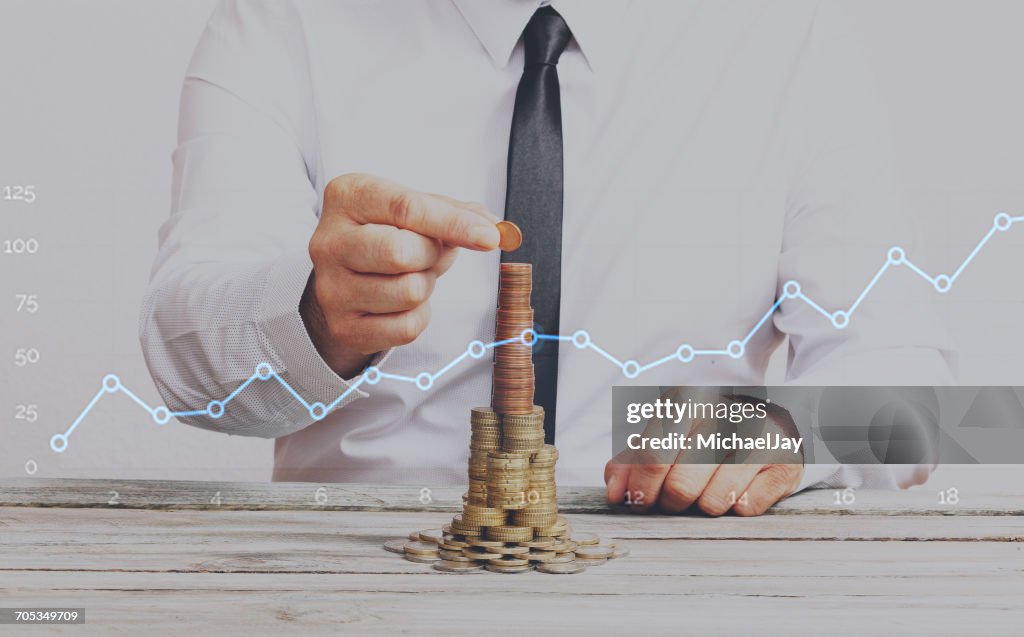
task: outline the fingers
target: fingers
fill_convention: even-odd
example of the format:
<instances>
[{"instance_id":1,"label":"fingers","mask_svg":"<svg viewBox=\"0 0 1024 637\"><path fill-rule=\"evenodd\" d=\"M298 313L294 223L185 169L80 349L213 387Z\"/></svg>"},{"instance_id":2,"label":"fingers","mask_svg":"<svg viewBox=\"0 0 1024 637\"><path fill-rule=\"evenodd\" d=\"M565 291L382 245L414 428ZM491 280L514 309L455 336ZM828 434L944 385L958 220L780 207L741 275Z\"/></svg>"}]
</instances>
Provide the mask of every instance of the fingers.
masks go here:
<instances>
[{"instance_id":1,"label":"fingers","mask_svg":"<svg viewBox=\"0 0 1024 637\"><path fill-rule=\"evenodd\" d=\"M610 506L618 506L624 503L625 499L625 493L628 486L628 480L632 465L621 461L620 457L616 456L606 464L604 475L607 489L607 501Z\"/></svg>"},{"instance_id":2,"label":"fingers","mask_svg":"<svg viewBox=\"0 0 1024 637\"><path fill-rule=\"evenodd\" d=\"M697 502L700 509L709 515L720 516L729 511L734 505L743 499L744 494L754 478L765 465L755 464L725 464L719 466L710 480Z\"/></svg>"},{"instance_id":3,"label":"fingers","mask_svg":"<svg viewBox=\"0 0 1024 637\"><path fill-rule=\"evenodd\" d=\"M497 218L481 212L479 206L417 192L389 181L371 176L354 174L341 176L330 182L325 193L325 210L329 203L357 223L389 225L442 241L449 245L484 251L497 249L499 236L496 226Z\"/></svg>"},{"instance_id":4,"label":"fingers","mask_svg":"<svg viewBox=\"0 0 1024 637\"><path fill-rule=\"evenodd\" d=\"M701 497L719 465L713 464L677 464L672 466L665 479L658 503L661 509L668 513L679 513L689 508Z\"/></svg>"},{"instance_id":5,"label":"fingers","mask_svg":"<svg viewBox=\"0 0 1024 637\"><path fill-rule=\"evenodd\" d=\"M429 303L425 303L409 311L389 314L370 314L355 319L345 327L349 337L365 354L382 351L388 348L408 344L415 340L426 328L429 323L431 312Z\"/></svg>"},{"instance_id":6,"label":"fingers","mask_svg":"<svg viewBox=\"0 0 1024 637\"><path fill-rule=\"evenodd\" d=\"M803 474L803 465L773 464L764 467L753 479L746 489L745 496L739 498L733 508L738 515L745 516L756 516L761 515L777 502L790 494L798 487Z\"/></svg>"},{"instance_id":7,"label":"fingers","mask_svg":"<svg viewBox=\"0 0 1024 637\"><path fill-rule=\"evenodd\" d=\"M430 271L394 275L358 274L352 276L342 283L344 290L339 292L342 296L341 301L347 308L358 313L387 314L412 310L428 301L434 289L437 275Z\"/></svg>"},{"instance_id":8,"label":"fingers","mask_svg":"<svg viewBox=\"0 0 1024 637\"><path fill-rule=\"evenodd\" d=\"M641 458L639 463L632 465L626 481L626 488L619 503L625 503L630 507L631 511L640 513L648 511L658 502L659 495L666 476L673 465L643 460L654 460L654 458L646 459Z\"/></svg>"},{"instance_id":9,"label":"fingers","mask_svg":"<svg viewBox=\"0 0 1024 637\"><path fill-rule=\"evenodd\" d=\"M359 225L352 223L336 228L324 239L332 245L323 257L359 273L394 274L417 272L434 268L443 257L454 252L454 248L446 247L439 240L428 238L411 231L385 225L375 224Z\"/></svg>"}]
</instances>

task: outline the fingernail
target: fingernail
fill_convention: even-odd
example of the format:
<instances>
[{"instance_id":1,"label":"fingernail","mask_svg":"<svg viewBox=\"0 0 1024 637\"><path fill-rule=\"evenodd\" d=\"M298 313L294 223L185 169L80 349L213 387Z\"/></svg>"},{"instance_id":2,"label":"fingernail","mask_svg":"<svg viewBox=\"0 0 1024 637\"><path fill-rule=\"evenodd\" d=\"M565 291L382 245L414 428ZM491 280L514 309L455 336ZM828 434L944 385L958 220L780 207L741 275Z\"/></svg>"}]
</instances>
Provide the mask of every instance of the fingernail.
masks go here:
<instances>
[{"instance_id":1,"label":"fingernail","mask_svg":"<svg viewBox=\"0 0 1024 637\"><path fill-rule=\"evenodd\" d=\"M469 234L470 241L476 246L481 248L490 249L497 247L500 239L499 233L496 226L484 225L479 225L470 229Z\"/></svg>"}]
</instances>

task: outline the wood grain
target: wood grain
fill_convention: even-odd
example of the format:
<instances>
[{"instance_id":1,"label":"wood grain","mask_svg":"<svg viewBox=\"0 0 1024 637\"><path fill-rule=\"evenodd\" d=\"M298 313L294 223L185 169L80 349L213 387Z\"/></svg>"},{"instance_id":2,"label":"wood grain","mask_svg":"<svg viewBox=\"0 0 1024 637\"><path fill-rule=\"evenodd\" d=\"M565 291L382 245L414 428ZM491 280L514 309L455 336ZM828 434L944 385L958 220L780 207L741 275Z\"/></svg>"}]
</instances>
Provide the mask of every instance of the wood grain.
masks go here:
<instances>
[{"instance_id":1,"label":"wood grain","mask_svg":"<svg viewBox=\"0 0 1024 637\"><path fill-rule=\"evenodd\" d=\"M422 502L420 486L293 483L228 483L212 482L36 479L0 479L0 506L61 507L96 507L157 509L396 511L454 511L460 508L464 487L430 487L430 502ZM769 515L949 515L1024 516L1024 493L1009 491L1004 484L994 484L984 490L961 490L957 505L940 503L936 490L923 488L906 491L856 491L853 505L837 504L835 490L811 490L798 494L779 503L769 511ZM566 513L609 513L603 489L590 487L576 488L559 486L559 507ZM317 501L318 489L322 489L323 497Z\"/></svg>"},{"instance_id":2,"label":"wood grain","mask_svg":"<svg viewBox=\"0 0 1024 637\"><path fill-rule=\"evenodd\" d=\"M86 626L34 626L32 635L105 635L258 634L459 635L506 631L543 635L735 633L794 633L1019 634L1024 621L1024 518L1020 496L964 489L960 507L938 506L934 489L898 493L859 491L854 506L836 507L831 492L811 492L791 498L761 518L637 515L607 509L599 489L562 490L563 508L573 527L630 546L631 555L573 576L475 574L445 575L382 550L383 540L443 524L458 504L462 489L432 489L432 503L420 505L418 488L394 486L105 481L12 480L0 486L0 592L3 606L65 606L86 608ZM319 486L325 486L326 505L314 499ZM221 506L209 501L219 490Z\"/></svg>"}]
</instances>

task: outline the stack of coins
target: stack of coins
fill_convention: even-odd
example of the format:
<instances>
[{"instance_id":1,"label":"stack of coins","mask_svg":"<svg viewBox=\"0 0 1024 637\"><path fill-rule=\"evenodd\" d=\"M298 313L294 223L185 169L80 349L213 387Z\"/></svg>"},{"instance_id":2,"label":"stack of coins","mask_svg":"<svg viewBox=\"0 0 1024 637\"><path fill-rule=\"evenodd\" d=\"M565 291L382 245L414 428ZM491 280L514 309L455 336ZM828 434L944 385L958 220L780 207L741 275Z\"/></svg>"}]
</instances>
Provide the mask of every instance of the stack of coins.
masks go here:
<instances>
[{"instance_id":1,"label":"stack of coins","mask_svg":"<svg viewBox=\"0 0 1024 637\"><path fill-rule=\"evenodd\" d=\"M558 518L557 497L555 479L555 465L558 455L557 449L552 445L544 445L531 458L529 469L529 483L526 499L526 506L513 512L511 520L515 525L532 527L541 531L550 531L552 526L556 525ZM558 534L558 529L554 529L554 535Z\"/></svg>"},{"instance_id":2,"label":"stack of coins","mask_svg":"<svg viewBox=\"0 0 1024 637\"><path fill-rule=\"evenodd\" d=\"M470 455L468 467L469 488L465 500L467 504L477 506L487 506L488 453L500 450L501 438L501 430L498 414L489 408L484 407L473 409L471 413L471 428Z\"/></svg>"},{"instance_id":3,"label":"stack of coins","mask_svg":"<svg viewBox=\"0 0 1024 637\"><path fill-rule=\"evenodd\" d=\"M496 341L503 344L496 348L493 375L492 404L495 411L501 414L532 414L534 407L534 370L532 360L532 342L524 342L524 333L533 328L533 312L530 302L532 287L532 266L528 264L502 263L499 282L499 299L496 317Z\"/></svg>"},{"instance_id":4,"label":"stack of coins","mask_svg":"<svg viewBox=\"0 0 1024 637\"><path fill-rule=\"evenodd\" d=\"M555 466L559 456L556 447L544 444L544 409L532 404L534 387L531 340L523 335L534 324L531 305L532 271L530 264L502 263L496 326L492 407L472 408L468 471L469 487L463 498L463 510L444 528L411 533L410 538L385 542L386 550L402 553L411 561L432 564L438 571L464 573L485 570L501 573L518 573L534 570L555 574L573 574L629 553L613 543L601 544L598 536L586 533L573 536L567 521L558 514Z\"/></svg>"}]
</instances>

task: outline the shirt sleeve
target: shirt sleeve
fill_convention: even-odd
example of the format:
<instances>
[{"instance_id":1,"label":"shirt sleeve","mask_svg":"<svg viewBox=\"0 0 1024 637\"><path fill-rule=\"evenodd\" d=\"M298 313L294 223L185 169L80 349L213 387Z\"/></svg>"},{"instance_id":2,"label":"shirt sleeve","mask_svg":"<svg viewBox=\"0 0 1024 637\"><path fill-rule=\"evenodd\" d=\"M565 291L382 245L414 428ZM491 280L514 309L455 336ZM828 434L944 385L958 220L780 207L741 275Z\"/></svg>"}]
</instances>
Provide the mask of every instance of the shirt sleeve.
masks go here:
<instances>
[{"instance_id":1,"label":"shirt sleeve","mask_svg":"<svg viewBox=\"0 0 1024 637\"><path fill-rule=\"evenodd\" d=\"M190 425L239 435L280 437L310 425L329 408L338 408L366 394L334 373L313 346L298 310L312 267L307 248L319 211L316 177L318 159L307 50L300 19L289 2L227 0L216 9L198 45L186 75L181 98L178 145L173 155L172 213L159 232L159 249L140 317L140 339L149 370L168 408ZM267 364L279 378L253 378L259 364Z\"/></svg>"},{"instance_id":2,"label":"shirt sleeve","mask_svg":"<svg viewBox=\"0 0 1024 637\"><path fill-rule=\"evenodd\" d=\"M899 185L891 135L866 59L837 2L826 0L820 3L793 80L785 130L792 132L786 142L793 170L784 238L779 265L778 297L794 292L774 317L775 326L789 337L787 382L805 385L942 385L952 383L953 352L933 306L937 294L933 284L905 264L889 263L890 250L897 247L914 265L930 263L919 244ZM807 466L802 486L888 488L919 483L932 467L868 465Z\"/></svg>"}]
</instances>

